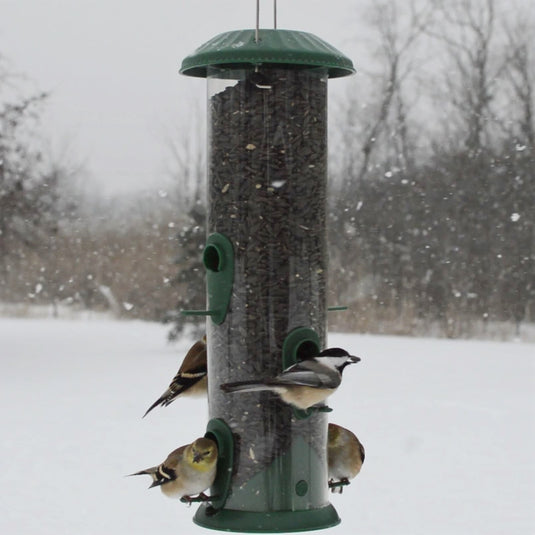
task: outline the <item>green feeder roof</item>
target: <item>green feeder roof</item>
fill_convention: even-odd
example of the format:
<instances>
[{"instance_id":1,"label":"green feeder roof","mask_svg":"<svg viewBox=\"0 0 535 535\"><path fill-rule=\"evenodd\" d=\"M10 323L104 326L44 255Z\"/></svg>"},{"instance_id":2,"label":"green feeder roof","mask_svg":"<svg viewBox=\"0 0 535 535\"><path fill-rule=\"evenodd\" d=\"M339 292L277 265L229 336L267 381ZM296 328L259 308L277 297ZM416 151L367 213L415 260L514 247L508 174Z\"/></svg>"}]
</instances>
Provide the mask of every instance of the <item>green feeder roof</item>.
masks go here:
<instances>
[{"instance_id":1,"label":"green feeder roof","mask_svg":"<svg viewBox=\"0 0 535 535\"><path fill-rule=\"evenodd\" d=\"M199 77L207 77L207 67L212 66L243 68L261 64L269 64L316 67L326 67L330 78L345 76L355 73L352 61L331 45L312 34L298 31L282 30L260 29L258 42L255 41L255 29L233 31L220 34L201 46L183 60L179 73L190 76Z\"/></svg>"}]
</instances>

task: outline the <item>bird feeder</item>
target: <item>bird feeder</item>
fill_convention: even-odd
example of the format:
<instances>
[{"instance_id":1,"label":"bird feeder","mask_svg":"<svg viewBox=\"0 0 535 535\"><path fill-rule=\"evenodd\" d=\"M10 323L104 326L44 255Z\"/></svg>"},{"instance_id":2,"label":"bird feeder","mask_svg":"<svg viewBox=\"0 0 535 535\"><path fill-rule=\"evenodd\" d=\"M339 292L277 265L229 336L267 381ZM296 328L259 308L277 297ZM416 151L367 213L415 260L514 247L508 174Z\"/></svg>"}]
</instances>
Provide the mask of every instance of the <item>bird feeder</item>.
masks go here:
<instances>
[{"instance_id":1,"label":"bird feeder","mask_svg":"<svg viewBox=\"0 0 535 535\"><path fill-rule=\"evenodd\" d=\"M304 411L295 410L270 392L226 394L219 387L226 382L261 379L274 376L296 361L315 355L326 346L326 284L327 80L354 73L352 62L329 44L306 32L259 28L220 33L183 60L180 73L208 79L208 197L207 242L202 256L207 276L207 310L185 312L207 315L209 398L209 421L207 432L219 445L218 475L211 491L212 501L201 505L193 520L203 527L227 531L262 532L288 532L327 528L341 521L328 499L327 464L327 406Z\"/></svg>"}]
</instances>

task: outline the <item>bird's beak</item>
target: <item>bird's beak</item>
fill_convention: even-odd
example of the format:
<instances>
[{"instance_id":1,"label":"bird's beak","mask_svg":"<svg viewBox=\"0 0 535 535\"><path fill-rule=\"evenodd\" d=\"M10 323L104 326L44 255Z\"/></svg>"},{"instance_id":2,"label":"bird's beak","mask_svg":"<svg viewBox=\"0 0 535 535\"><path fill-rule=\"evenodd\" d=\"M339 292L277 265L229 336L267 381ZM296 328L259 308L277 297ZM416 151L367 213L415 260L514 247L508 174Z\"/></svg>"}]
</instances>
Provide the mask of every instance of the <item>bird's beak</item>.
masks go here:
<instances>
[{"instance_id":1,"label":"bird's beak","mask_svg":"<svg viewBox=\"0 0 535 535\"><path fill-rule=\"evenodd\" d=\"M350 355L349 360L350 358L350 363L357 363L361 361L361 358L356 356Z\"/></svg>"},{"instance_id":2,"label":"bird's beak","mask_svg":"<svg viewBox=\"0 0 535 535\"><path fill-rule=\"evenodd\" d=\"M193 457L193 462L196 463L200 462L203 458L203 455L199 453L195 453Z\"/></svg>"},{"instance_id":3,"label":"bird's beak","mask_svg":"<svg viewBox=\"0 0 535 535\"><path fill-rule=\"evenodd\" d=\"M162 480L156 480L148 487L149 489L155 487L162 485L166 480L160 479Z\"/></svg>"}]
</instances>

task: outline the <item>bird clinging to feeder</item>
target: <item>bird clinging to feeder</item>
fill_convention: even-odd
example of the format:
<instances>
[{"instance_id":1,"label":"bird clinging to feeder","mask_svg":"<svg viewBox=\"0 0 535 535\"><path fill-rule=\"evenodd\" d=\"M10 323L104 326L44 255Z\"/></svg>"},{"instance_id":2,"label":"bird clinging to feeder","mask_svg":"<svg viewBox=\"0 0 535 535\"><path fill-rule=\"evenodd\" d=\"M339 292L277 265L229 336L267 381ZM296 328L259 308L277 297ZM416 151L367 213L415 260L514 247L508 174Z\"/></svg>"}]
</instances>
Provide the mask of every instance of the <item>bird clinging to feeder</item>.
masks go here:
<instances>
[{"instance_id":1,"label":"bird clinging to feeder","mask_svg":"<svg viewBox=\"0 0 535 535\"><path fill-rule=\"evenodd\" d=\"M203 437L197 439L192 443L181 447L171 452L162 464L137 472L130 475L149 475L154 479L149 488L159 486L163 494L171 498L185 499L190 502L192 496L197 495L202 498L207 499L203 492L213 484L216 474L216 469L218 454L217 444L212 440Z\"/></svg>"},{"instance_id":2,"label":"bird clinging to feeder","mask_svg":"<svg viewBox=\"0 0 535 535\"><path fill-rule=\"evenodd\" d=\"M148 408L143 417L144 417L154 408L159 405L163 406L167 406L171 403L178 397L182 395L206 395L207 389L207 365L206 334L202 339L196 342L188 351L177 373L164 393Z\"/></svg>"},{"instance_id":3,"label":"bird clinging to feeder","mask_svg":"<svg viewBox=\"0 0 535 535\"><path fill-rule=\"evenodd\" d=\"M228 393L241 392L272 391L279 395L283 401L299 409L305 410L324 401L329 396L334 393L341 383L343 369L350 364L360 362L360 358L349 354L346 350L339 348L331 348L323 351L316 356L299 362L291 366L275 377L257 381L244 381L222 384L221 389Z\"/></svg>"},{"instance_id":4,"label":"bird clinging to feeder","mask_svg":"<svg viewBox=\"0 0 535 535\"><path fill-rule=\"evenodd\" d=\"M350 480L354 478L360 471L365 458L365 450L362 444L356 436L349 430L336 424L329 423L328 428L328 441L327 445L328 459L328 470L329 486L332 492L342 493L344 485L348 485Z\"/></svg>"}]
</instances>

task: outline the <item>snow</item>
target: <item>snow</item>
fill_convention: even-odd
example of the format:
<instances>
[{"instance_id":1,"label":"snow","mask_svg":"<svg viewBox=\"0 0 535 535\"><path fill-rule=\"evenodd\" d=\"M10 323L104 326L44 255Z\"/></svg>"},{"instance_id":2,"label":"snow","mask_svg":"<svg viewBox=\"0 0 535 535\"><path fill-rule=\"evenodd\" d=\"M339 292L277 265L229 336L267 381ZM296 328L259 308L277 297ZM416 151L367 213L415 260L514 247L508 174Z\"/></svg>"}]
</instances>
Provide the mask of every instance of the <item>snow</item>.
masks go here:
<instances>
[{"instance_id":1,"label":"snow","mask_svg":"<svg viewBox=\"0 0 535 535\"><path fill-rule=\"evenodd\" d=\"M166 342L167 327L157 324L99 319L82 320L0 318L0 408L4 431L0 442L2 499L0 503L0 532L42 534L135 534L210 533L190 522L196 509L164 497L157 489L148 490L149 478L128 478L124 475L160 462L173 448L204 434L208 409L200 399L178 401L141 419L147 407L166 388L191 340L184 339L172 346ZM334 534L535 534L535 402L535 345L529 343L459 341L331 334L328 345L345 347L363 360L348 370L342 387L330 400L332 420L353 430L366 446L366 461L360 474L342 495L331 496L343 524L330 530Z\"/></svg>"}]
</instances>

